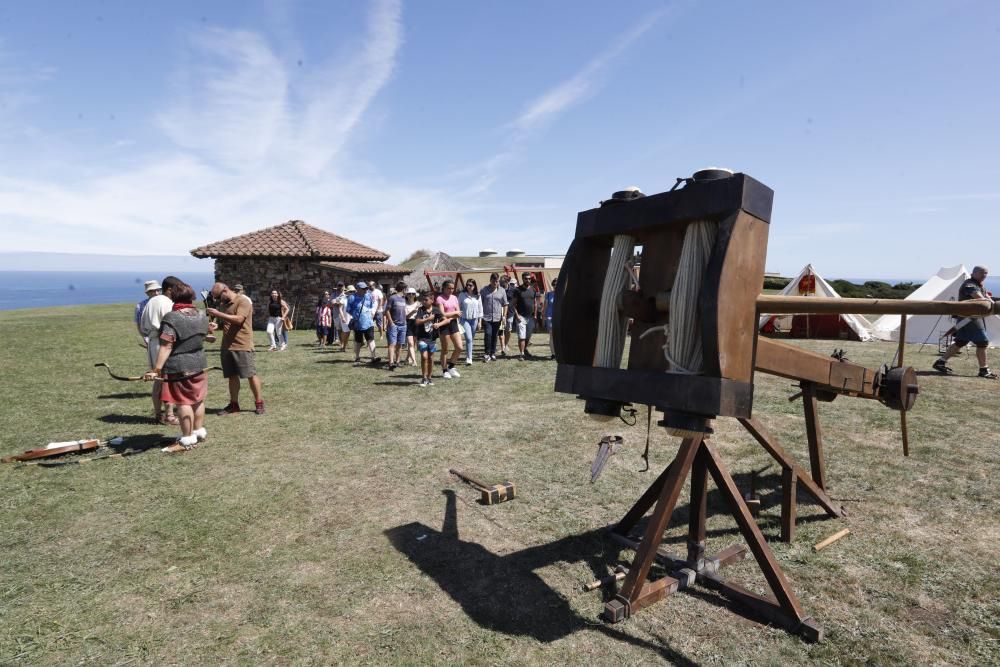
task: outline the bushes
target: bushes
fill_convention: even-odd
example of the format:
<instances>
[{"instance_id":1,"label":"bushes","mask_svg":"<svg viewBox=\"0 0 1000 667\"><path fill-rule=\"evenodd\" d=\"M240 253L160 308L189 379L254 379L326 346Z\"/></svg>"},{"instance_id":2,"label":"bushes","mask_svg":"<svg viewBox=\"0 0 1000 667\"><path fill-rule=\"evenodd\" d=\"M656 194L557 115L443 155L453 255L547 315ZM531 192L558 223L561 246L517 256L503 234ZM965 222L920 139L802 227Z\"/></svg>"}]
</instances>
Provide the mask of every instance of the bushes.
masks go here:
<instances>
[{"instance_id":1,"label":"bushes","mask_svg":"<svg viewBox=\"0 0 1000 667\"><path fill-rule=\"evenodd\" d=\"M895 285L879 281L867 281L860 286L841 279L829 281L839 295L846 298L868 298L903 299L916 290L920 285L910 282L902 282Z\"/></svg>"}]
</instances>

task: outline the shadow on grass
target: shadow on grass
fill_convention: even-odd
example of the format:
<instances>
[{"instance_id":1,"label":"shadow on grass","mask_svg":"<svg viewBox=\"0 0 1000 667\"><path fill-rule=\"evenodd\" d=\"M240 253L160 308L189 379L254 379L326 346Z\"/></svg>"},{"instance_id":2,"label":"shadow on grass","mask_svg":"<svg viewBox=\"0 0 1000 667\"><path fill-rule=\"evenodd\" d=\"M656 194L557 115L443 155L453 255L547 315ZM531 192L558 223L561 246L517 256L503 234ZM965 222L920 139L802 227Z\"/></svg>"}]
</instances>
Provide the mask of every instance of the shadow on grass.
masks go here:
<instances>
[{"instance_id":1,"label":"shadow on grass","mask_svg":"<svg viewBox=\"0 0 1000 667\"><path fill-rule=\"evenodd\" d=\"M381 381L372 383L373 385L382 386L393 386L406 387L417 386L417 380L404 380Z\"/></svg>"},{"instance_id":2,"label":"shadow on grass","mask_svg":"<svg viewBox=\"0 0 1000 667\"><path fill-rule=\"evenodd\" d=\"M162 447L171 443L175 439L160 433L151 433L149 434L126 436L121 444L104 446L99 449L79 454L72 454L51 459L37 461L32 464L44 468L54 468L94 462L100 460L142 454L151 450L158 450Z\"/></svg>"},{"instance_id":3,"label":"shadow on grass","mask_svg":"<svg viewBox=\"0 0 1000 667\"><path fill-rule=\"evenodd\" d=\"M527 636L548 644L577 631L597 631L613 639L655 652L671 664L692 665L696 664L667 645L659 645L634 637L575 613L564 598L545 583L534 571L554 563L587 561L596 576L606 576L608 563L618 561L618 547L609 547L603 529L567 537L552 543L501 556L492 553L480 545L462 541L458 533L456 498L455 491L445 489L446 503L443 525L440 531L415 522L384 531L390 543L433 580L481 627L508 635Z\"/></svg>"},{"instance_id":4,"label":"shadow on grass","mask_svg":"<svg viewBox=\"0 0 1000 667\"><path fill-rule=\"evenodd\" d=\"M127 399L150 398L150 392L121 392L123 393L101 395L97 396L97 399Z\"/></svg>"},{"instance_id":5,"label":"shadow on grass","mask_svg":"<svg viewBox=\"0 0 1000 667\"><path fill-rule=\"evenodd\" d=\"M153 417L145 415L126 415L111 413L98 418L99 421L110 424L127 425L157 423Z\"/></svg>"},{"instance_id":6,"label":"shadow on grass","mask_svg":"<svg viewBox=\"0 0 1000 667\"><path fill-rule=\"evenodd\" d=\"M756 496L760 501L761 511L780 506L782 499L781 476L776 473L766 475L756 475L754 484ZM798 512L796 521L798 525L832 519L815 499L802 486L798 486L796 497ZM709 482L709 489L707 495L707 517L719 516L732 517L728 502L721 492ZM772 514L760 514L755 517L757 525L768 541L777 541L780 537L780 517ZM689 519L690 505L678 502L669 523L670 527L687 526ZM717 537L732 536L742 541L740 531L733 518L731 527L706 530L706 537ZM628 533L633 536L643 535L651 515L647 513ZM679 544L686 550L687 533L663 537L663 544ZM736 476L744 480L739 486L742 492L750 489L750 473ZM803 516L803 511L814 507L818 512ZM678 552L678 557L684 556Z\"/></svg>"}]
</instances>

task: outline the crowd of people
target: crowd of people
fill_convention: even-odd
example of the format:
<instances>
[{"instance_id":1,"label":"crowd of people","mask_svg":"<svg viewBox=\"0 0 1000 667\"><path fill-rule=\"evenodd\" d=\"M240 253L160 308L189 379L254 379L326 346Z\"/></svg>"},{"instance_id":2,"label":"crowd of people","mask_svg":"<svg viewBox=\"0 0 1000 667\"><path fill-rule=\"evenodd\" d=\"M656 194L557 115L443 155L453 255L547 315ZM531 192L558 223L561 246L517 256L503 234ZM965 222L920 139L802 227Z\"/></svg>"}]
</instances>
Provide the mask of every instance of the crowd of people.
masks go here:
<instances>
[{"instance_id":1,"label":"crowd of people","mask_svg":"<svg viewBox=\"0 0 1000 667\"><path fill-rule=\"evenodd\" d=\"M459 288L452 279L443 280L438 291L419 291L399 281L387 297L376 282L359 281L352 285L338 284L321 295L316 306L316 343L318 347L337 346L346 353L352 334L355 365L362 365L362 350L367 350L369 364L381 363L376 337L386 340L386 360L390 371L404 365L421 365L420 387L433 385L434 355L438 355L441 377L447 379L460 378L459 364L472 365L476 333L483 330L483 362L497 361L497 352L521 360L532 356L529 346L537 321L542 320L550 332L557 280L549 292L543 292L533 274L524 272L520 285L505 275L491 274L487 285L480 289L475 279L469 279ZM516 335L516 354L511 354L510 344ZM550 337L549 355L554 356Z\"/></svg>"},{"instance_id":2,"label":"crowd of people","mask_svg":"<svg viewBox=\"0 0 1000 667\"><path fill-rule=\"evenodd\" d=\"M354 365L362 365L362 349L367 350L369 364L381 364L376 338L386 341L386 360L390 371L404 365L420 366L419 387L432 386L436 361L443 379L461 378L460 361L471 367L476 333L483 331L481 362L496 362L497 354L523 360L533 356L528 346L538 321L551 333L557 280L546 293L531 273L524 272L520 284L505 275L491 274L487 285L481 288L473 278L458 286L448 278L435 290L418 291L399 281L387 296L376 282L359 281L349 286L341 282L320 296L316 309L316 344L320 347L332 346L345 353L353 335ZM241 412L239 397L241 380L246 379L254 398L256 415L265 414L261 382L256 370L253 334L253 304L241 287L216 282L207 296L205 312L194 306L194 289L175 276L167 276L161 283L152 279L144 284L146 298L135 305L134 322L146 348L149 371L143 376L152 382L153 418L160 424L178 425L182 435L164 451L186 451L208 436L204 423L207 382L204 342L214 340L213 332L221 328L220 365L228 383L229 403L217 414L226 415ZM954 373L946 362L966 345L975 346L980 378L997 379L987 365L986 351L989 341L982 318L956 318L954 343L932 367L944 374ZM288 346L290 308L277 289L269 293L266 330L271 351L285 351ZM982 286L988 269L977 266L960 291L959 300L992 298ZM549 336L549 355L554 358L553 337ZM516 336L516 354L510 350Z\"/></svg>"},{"instance_id":3,"label":"crowd of people","mask_svg":"<svg viewBox=\"0 0 1000 667\"><path fill-rule=\"evenodd\" d=\"M544 294L532 274L524 272L521 284L494 273L482 290L472 278L457 289L454 280L444 280L437 291L419 291L400 282L387 296L376 282L339 283L320 297L316 311L317 346L333 346L346 353L352 337L355 365L363 365L362 352L367 349L368 363L381 364L377 341L385 340L389 371L404 365L420 366L419 387L432 386L436 362L444 379L461 378L460 364L473 365L473 349L477 332L483 331L483 363L496 361L498 354L522 360L532 356L529 346L538 320L551 332L555 280L550 291ZM203 346L221 328L220 355L222 372L228 383L229 403L217 413L221 416L241 412L239 397L242 380L246 379L254 398L256 415L265 414L261 382L256 370L253 331L253 304L240 285L214 284L207 296L204 312L195 306L195 290L176 276L167 276L162 282L151 280L144 283L146 298L135 305L135 323L147 353L148 370L143 377L152 382L153 418L159 423L179 426L180 437L164 451L186 451L207 437L204 400L207 394L207 363ZM277 289L269 293L266 330L270 351L285 351L288 346L290 308ZM510 351L516 335L516 355Z\"/></svg>"}]
</instances>

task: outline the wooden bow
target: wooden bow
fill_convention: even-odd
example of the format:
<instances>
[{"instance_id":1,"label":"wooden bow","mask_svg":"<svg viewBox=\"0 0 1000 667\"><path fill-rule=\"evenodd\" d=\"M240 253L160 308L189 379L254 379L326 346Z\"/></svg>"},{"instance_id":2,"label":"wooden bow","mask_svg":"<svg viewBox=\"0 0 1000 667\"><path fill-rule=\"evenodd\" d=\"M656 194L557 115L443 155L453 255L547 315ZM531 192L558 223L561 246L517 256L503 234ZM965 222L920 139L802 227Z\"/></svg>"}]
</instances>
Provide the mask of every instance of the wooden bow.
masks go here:
<instances>
[{"instance_id":1,"label":"wooden bow","mask_svg":"<svg viewBox=\"0 0 1000 667\"><path fill-rule=\"evenodd\" d=\"M105 362L95 363L95 367L102 367L106 368L110 376L115 380L133 382L146 380L145 375L135 376L125 376L114 373L109 365ZM181 377L174 378L162 377L155 377L148 381L175 382L187 379L201 373L216 370L222 370L221 366L212 366Z\"/></svg>"}]
</instances>

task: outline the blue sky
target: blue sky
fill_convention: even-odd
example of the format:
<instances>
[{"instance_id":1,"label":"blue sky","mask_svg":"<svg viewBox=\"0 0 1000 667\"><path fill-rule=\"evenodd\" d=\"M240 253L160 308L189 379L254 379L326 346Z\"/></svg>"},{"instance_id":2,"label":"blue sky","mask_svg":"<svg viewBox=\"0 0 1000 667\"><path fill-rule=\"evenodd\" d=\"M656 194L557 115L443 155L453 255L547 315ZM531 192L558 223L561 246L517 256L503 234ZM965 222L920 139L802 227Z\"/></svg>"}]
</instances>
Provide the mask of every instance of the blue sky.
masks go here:
<instances>
[{"instance_id":1,"label":"blue sky","mask_svg":"<svg viewBox=\"0 0 1000 667\"><path fill-rule=\"evenodd\" d=\"M572 237L576 214L628 184L653 194L703 165L723 165L752 175L776 190L767 269L792 274L809 261L827 276L921 278L948 264L996 264L999 242L1000 2L765 3L727 2L376 2L97 3L5 3L0 6L0 227L4 250L128 254L183 254L197 245L296 218L387 251L397 261L420 246L466 255L485 247L561 254Z\"/></svg>"}]
</instances>

